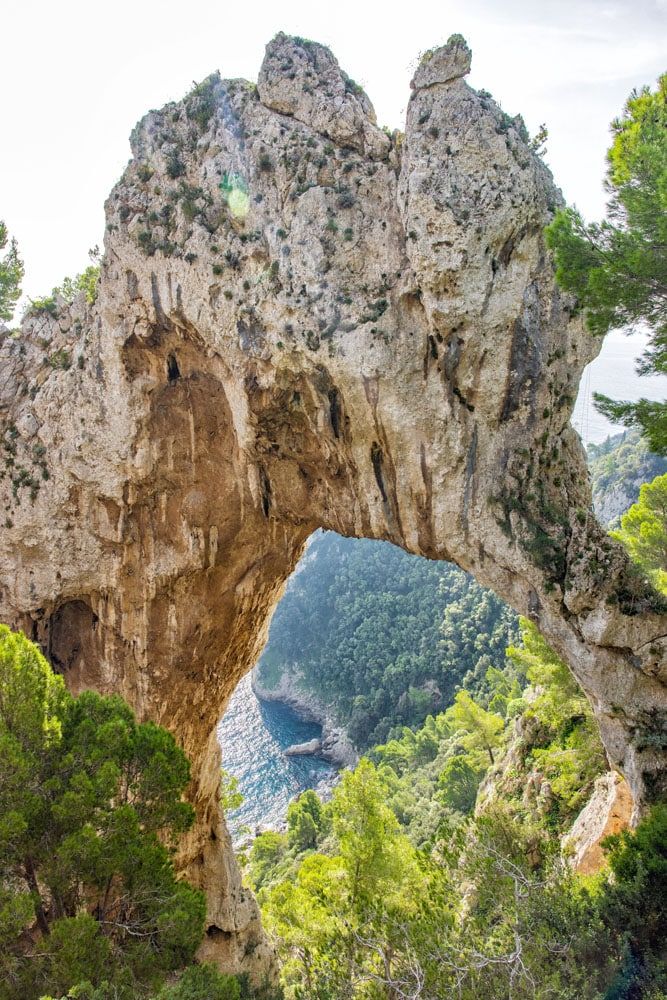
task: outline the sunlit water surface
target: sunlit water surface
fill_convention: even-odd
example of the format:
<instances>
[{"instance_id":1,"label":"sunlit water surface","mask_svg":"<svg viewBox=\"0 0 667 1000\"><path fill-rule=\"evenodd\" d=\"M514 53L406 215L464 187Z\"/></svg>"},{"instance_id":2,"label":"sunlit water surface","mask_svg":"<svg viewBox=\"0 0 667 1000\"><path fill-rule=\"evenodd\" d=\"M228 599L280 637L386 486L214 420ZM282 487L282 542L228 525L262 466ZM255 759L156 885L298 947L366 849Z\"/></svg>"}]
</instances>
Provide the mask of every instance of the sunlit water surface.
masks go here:
<instances>
[{"instance_id":1,"label":"sunlit water surface","mask_svg":"<svg viewBox=\"0 0 667 1000\"><path fill-rule=\"evenodd\" d=\"M303 721L288 707L279 703L259 701L253 693L248 674L238 685L218 730L225 770L238 778L244 802L241 808L226 817L234 840L242 836L244 826L254 832L258 825L278 828L284 820L289 801L303 790L330 780L334 772L331 765L315 757L285 757L283 752L290 744L305 742L321 735L321 726Z\"/></svg>"}]
</instances>

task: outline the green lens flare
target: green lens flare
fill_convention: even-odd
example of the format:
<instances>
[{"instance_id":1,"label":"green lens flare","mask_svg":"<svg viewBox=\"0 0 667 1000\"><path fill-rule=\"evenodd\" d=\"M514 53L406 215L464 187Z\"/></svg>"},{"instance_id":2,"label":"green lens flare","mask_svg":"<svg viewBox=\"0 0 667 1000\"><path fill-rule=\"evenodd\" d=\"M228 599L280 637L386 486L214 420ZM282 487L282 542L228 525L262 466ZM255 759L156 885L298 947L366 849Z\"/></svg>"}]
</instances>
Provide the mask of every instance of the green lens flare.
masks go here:
<instances>
[{"instance_id":1,"label":"green lens flare","mask_svg":"<svg viewBox=\"0 0 667 1000\"><path fill-rule=\"evenodd\" d=\"M219 187L226 201L230 211L235 218L244 218L248 212L249 206L248 186L245 180L240 174L232 173L225 173Z\"/></svg>"}]
</instances>

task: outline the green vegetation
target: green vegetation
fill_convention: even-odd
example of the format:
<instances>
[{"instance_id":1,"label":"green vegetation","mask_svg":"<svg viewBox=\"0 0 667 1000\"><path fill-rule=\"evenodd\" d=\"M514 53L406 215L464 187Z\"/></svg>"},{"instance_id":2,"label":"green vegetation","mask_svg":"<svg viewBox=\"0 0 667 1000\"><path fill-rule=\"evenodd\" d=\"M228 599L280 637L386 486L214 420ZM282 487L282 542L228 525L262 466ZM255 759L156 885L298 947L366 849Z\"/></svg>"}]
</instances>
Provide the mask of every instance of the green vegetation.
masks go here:
<instances>
[{"instance_id":1,"label":"green vegetation","mask_svg":"<svg viewBox=\"0 0 667 1000\"><path fill-rule=\"evenodd\" d=\"M646 87L631 94L621 116L612 123L613 141L607 156L606 186L610 196L606 221L587 225L575 208L560 210L547 230L547 241L555 253L558 280L565 289L575 294L580 305L585 309L588 326L594 334L603 335L611 329L643 323L651 330L651 344L640 365L640 374L667 372L667 79L667 73L659 79L655 92ZM616 402L596 393L597 407L613 421L641 427L652 450L658 454L667 455L667 404L643 399L636 403Z\"/></svg>"},{"instance_id":2,"label":"green vegetation","mask_svg":"<svg viewBox=\"0 0 667 1000\"><path fill-rule=\"evenodd\" d=\"M288 840L289 845L302 851L315 846L318 835L322 832L323 822L322 805L318 797L311 788L302 793L299 797L290 803L287 810Z\"/></svg>"},{"instance_id":3,"label":"green vegetation","mask_svg":"<svg viewBox=\"0 0 667 1000\"><path fill-rule=\"evenodd\" d=\"M609 842L610 871L594 877L578 877L559 856L557 835L565 832L606 764L588 705L564 666L529 622L523 621L521 644L510 649L506 670L489 670L486 704L461 690L450 709L371 752L353 772L345 772L329 803L320 803L311 790L290 806L287 835L268 832L256 837L248 856L248 872L282 961L282 982L287 1000L395 1000L402 997L442 1000L454 996L462 1000L557 997L561 1000L608 1000L643 996L658 999L667 985L664 885L667 877L667 808L658 807L634 834L625 833Z\"/></svg>"},{"instance_id":4,"label":"green vegetation","mask_svg":"<svg viewBox=\"0 0 667 1000\"><path fill-rule=\"evenodd\" d=\"M5 250L9 241L9 248L4 256L0 260L0 320L8 321L12 320L16 304L21 295L21 282L24 276L24 264L19 256L17 244L15 238L9 239L6 224L0 220L0 250Z\"/></svg>"},{"instance_id":5,"label":"green vegetation","mask_svg":"<svg viewBox=\"0 0 667 1000\"><path fill-rule=\"evenodd\" d=\"M97 287L99 279L100 269L100 265L92 264L87 267L82 273L76 275L73 279L65 278L62 285L56 290L70 303L78 293L84 291L87 302L92 303L95 301L97 294Z\"/></svg>"},{"instance_id":6,"label":"green vegetation","mask_svg":"<svg viewBox=\"0 0 667 1000\"><path fill-rule=\"evenodd\" d=\"M187 969L177 985L163 986L166 977L190 963L204 933L205 903L203 893L176 879L171 859L177 838L192 825L193 809L181 799L189 778L189 764L169 733L152 723L138 724L122 699L86 692L74 699L34 644L0 624L0 886L0 1000L36 1000L46 993L89 1000L133 1000L157 996L162 1000L235 1000L249 994L238 981L206 967Z\"/></svg>"},{"instance_id":7,"label":"green vegetation","mask_svg":"<svg viewBox=\"0 0 667 1000\"><path fill-rule=\"evenodd\" d=\"M230 774L223 768L221 768L220 795L220 803L225 813L231 812L240 807L243 801L243 796L239 790L239 785L238 778Z\"/></svg>"},{"instance_id":8,"label":"green vegetation","mask_svg":"<svg viewBox=\"0 0 667 1000\"><path fill-rule=\"evenodd\" d=\"M69 353L65 348L61 348L53 353L48 359L48 363L52 368L57 369L68 370L71 366L71 358Z\"/></svg>"},{"instance_id":9,"label":"green vegetation","mask_svg":"<svg viewBox=\"0 0 667 1000\"><path fill-rule=\"evenodd\" d=\"M641 487L639 499L622 518L620 530L611 534L625 545L631 558L644 569L657 589L667 595L667 473Z\"/></svg>"},{"instance_id":10,"label":"green vegetation","mask_svg":"<svg viewBox=\"0 0 667 1000\"><path fill-rule=\"evenodd\" d=\"M344 539L332 533L317 534L273 618L269 643L259 665L260 680L270 688L291 664L298 663L304 686L320 695L344 722L353 741L364 748L386 740L394 727L420 725L429 713L447 707L463 677L470 691L484 685L487 668L503 660L505 647L518 635L515 615L494 595L456 567L413 557L387 543Z\"/></svg>"},{"instance_id":11,"label":"green vegetation","mask_svg":"<svg viewBox=\"0 0 667 1000\"><path fill-rule=\"evenodd\" d=\"M502 717L496 713L488 711L474 701L466 690L460 690L446 716L451 727L459 736L459 741L471 764L475 763L479 766L487 754L492 766L495 762L494 751L498 748L504 725Z\"/></svg>"},{"instance_id":12,"label":"green vegetation","mask_svg":"<svg viewBox=\"0 0 667 1000\"><path fill-rule=\"evenodd\" d=\"M86 301L91 304L95 302L97 295L100 272L100 264L94 262L73 278L65 277L61 285L54 287L50 295L30 301L28 312L46 312L52 315L57 315L57 298L62 298L68 303L73 302L74 298L81 292L85 293ZM93 261L99 260L99 249L90 250L90 256Z\"/></svg>"},{"instance_id":13,"label":"green vegetation","mask_svg":"<svg viewBox=\"0 0 667 1000\"><path fill-rule=\"evenodd\" d=\"M1 957L0 996L5 1000L29 1000L48 989L63 992L85 980L97 985L107 978L132 997L165 972L189 963L202 936L205 910L202 894L175 879L168 849L192 821L192 809L180 800L189 776L189 764L168 733L151 723L138 725L126 705L118 697L104 698L90 692L73 699L34 645L0 625L0 747L4 764L0 785L0 881L3 887L0 908ZM38 948L26 930L35 923L40 933Z\"/></svg>"},{"instance_id":14,"label":"green vegetation","mask_svg":"<svg viewBox=\"0 0 667 1000\"><path fill-rule=\"evenodd\" d=\"M478 786L486 775L491 773L496 791L524 822L538 810L546 828L561 832L566 829L591 792L595 778L606 769L602 748L589 705L564 664L554 655L530 621L521 619L521 643L508 649L509 659L503 670L490 667L486 680L486 694L473 697L465 690L459 691L453 704L442 714L429 718L416 733L405 727L400 736L372 750L371 757L394 772L389 776L390 802L418 847L434 833L441 809L467 814L474 808ZM520 730L520 753L508 767L507 748Z\"/></svg>"},{"instance_id":15,"label":"green vegetation","mask_svg":"<svg viewBox=\"0 0 667 1000\"><path fill-rule=\"evenodd\" d=\"M667 472L667 458L653 454L637 429L633 429L611 437L600 445L590 444L588 448L588 461L594 505L602 511L603 520L614 526L620 516L630 505L638 500L640 486Z\"/></svg>"},{"instance_id":16,"label":"green vegetation","mask_svg":"<svg viewBox=\"0 0 667 1000\"><path fill-rule=\"evenodd\" d=\"M176 985L163 987L154 1000L245 1000L255 995L249 992L247 984L235 976L221 974L213 966L205 964L188 967Z\"/></svg>"},{"instance_id":17,"label":"green vegetation","mask_svg":"<svg viewBox=\"0 0 667 1000\"><path fill-rule=\"evenodd\" d=\"M186 111L188 118L196 122L200 129L206 129L217 108L222 96L222 88L219 73L214 73L200 83L195 85L185 99Z\"/></svg>"},{"instance_id":18,"label":"green vegetation","mask_svg":"<svg viewBox=\"0 0 667 1000\"><path fill-rule=\"evenodd\" d=\"M522 713L523 753L527 769L538 772L548 784L548 794L543 786L540 792L545 823L551 828L562 832L582 808L591 792L595 778L606 770L606 760L590 705L565 664L550 648L533 624L522 618L522 644L508 649L508 656L518 675L525 677L531 686L532 695ZM500 782L511 795L523 794L521 773L520 768Z\"/></svg>"},{"instance_id":19,"label":"green vegetation","mask_svg":"<svg viewBox=\"0 0 667 1000\"><path fill-rule=\"evenodd\" d=\"M374 766L369 761L362 761L355 772L346 772L330 807L332 834L332 853L311 853L299 862L294 878L280 882L267 893L264 911L265 922L279 944L288 996L323 998L362 996L353 990L379 967L381 962L391 963L392 937L399 941L398 928L388 928L384 923L390 915L396 920L415 908L414 899L408 902L409 886L419 879L419 870L410 844L384 800L383 788ZM376 942L382 954L376 959Z\"/></svg>"}]
</instances>

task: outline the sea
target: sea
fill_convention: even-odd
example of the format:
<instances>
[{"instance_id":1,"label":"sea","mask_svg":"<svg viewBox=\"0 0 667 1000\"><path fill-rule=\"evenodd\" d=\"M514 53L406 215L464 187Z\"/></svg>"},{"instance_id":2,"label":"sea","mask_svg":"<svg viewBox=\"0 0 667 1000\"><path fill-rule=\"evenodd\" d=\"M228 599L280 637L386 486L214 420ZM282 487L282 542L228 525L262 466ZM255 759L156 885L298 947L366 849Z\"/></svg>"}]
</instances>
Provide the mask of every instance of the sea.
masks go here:
<instances>
[{"instance_id":1,"label":"sea","mask_svg":"<svg viewBox=\"0 0 667 1000\"><path fill-rule=\"evenodd\" d=\"M244 801L240 808L226 816L232 839L237 842L264 829L281 829L284 825L288 803L307 787L322 792L329 788L336 773L330 764L314 756L285 757L284 750L292 744L305 742L321 736L321 728L318 724L301 720L289 706L280 703L259 700L252 691L250 674L245 676L239 683L218 728L218 736L221 747L223 768L237 779Z\"/></svg>"},{"instance_id":2,"label":"sea","mask_svg":"<svg viewBox=\"0 0 667 1000\"><path fill-rule=\"evenodd\" d=\"M651 400L665 400L667 396L667 375L639 376L636 372L637 361L648 345L648 337L640 332L629 335L621 331L613 331L605 337L600 354L583 372L580 387L571 422L580 435L584 444L601 444L608 436L618 434L624 427L613 424L595 409L592 393L599 392L613 399L635 401L642 397Z\"/></svg>"},{"instance_id":3,"label":"sea","mask_svg":"<svg viewBox=\"0 0 667 1000\"><path fill-rule=\"evenodd\" d=\"M287 807L291 799L307 788L326 789L331 787L335 773L330 765L315 757L285 757L283 752L286 747L318 737L321 731L319 725L301 720L289 707L273 702L260 702L252 692L249 674L240 682L218 727L224 768L237 778L244 800L242 807L227 817L233 839L237 842L263 828L280 829L284 826ZM640 333L629 336L621 332L612 332L606 337L600 355L584 370L572 420L585 445L600 442L624 429L607 420L594 408L593 393L597 391L616 399L635 400L641 397L656 400L667 399L667 376L640 377L636 373L636 361L646 348L648 338Z\"/></svg>"}]
</instances>

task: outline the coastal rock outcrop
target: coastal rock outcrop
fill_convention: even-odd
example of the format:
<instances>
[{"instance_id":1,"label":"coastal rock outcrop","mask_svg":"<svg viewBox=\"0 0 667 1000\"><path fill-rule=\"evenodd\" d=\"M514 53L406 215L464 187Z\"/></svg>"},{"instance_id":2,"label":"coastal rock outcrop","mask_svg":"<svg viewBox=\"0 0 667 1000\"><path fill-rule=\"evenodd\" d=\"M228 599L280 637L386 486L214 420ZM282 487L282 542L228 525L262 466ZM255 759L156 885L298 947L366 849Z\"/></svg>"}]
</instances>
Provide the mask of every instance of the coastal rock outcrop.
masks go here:
<instances>
[{"instance_id":1,"label":"coastal rock outcrop","mask_svg":"<svg viewBox=\"0 0 667 1000\"><path fill-rule=\"evenodd\" d=\"M322 747L322 742L320 738L316 738L302 743L293 744L286 748L284 752L285 756L310 756L320 754Z\"/></svg>"},{"instance_id":2,"label":"coastal rock outcrop","mask_svg":"<svg viewBox=\"0 0 667 1000\"><path fill-rule=\"evenodd\" d=\"M322 728L321 738L317 741L310 741L313 745L317 742L317 748L309 751L301 749L298 753L313 753L339 768L354 767L359 760L359 756L343 727L336 723L332 714L314 693L306 689L300 684L301 676L299 668L295 665L290 669L282 671L275 686L270 688L262 684L259 675L259 668L252 673L251 681L253 691L258 698L265 701L276 701L291 707L300 718L319 723ZM303 747L307 744L297 744L296 747ZM293 746L286 751L294 750Z\"/></svg>"},{"instance_id":3,"label":"coastal rock outcrop","mask_svg":"<svg viewBox=\"0 0 667 1000\"><path fill-rule=\"evenodd\" d=\"M594 708L611 765L624 773L638 809L666 790L667 618L662 600L633 573L621 548L608 538L593 516L583 449L569 422L581 372L600 348L577 317L576 304L557 290L542 231L561 199L543 162L531 149L523 125L464 82L470 56L460 37L425 56L414 78L404 135L378 129L369 99L321 45L280 35L269 44L258 86L213 74L181 101L146 115L132 133L132 158L106 204L105 252L96 303L58 301L32 313L0 346L0 425L3 525L0 541L0 618L37 640L71 687L120 692L140 714L169 726L190 756L196 825L181 846L181 869L208 895L208 930L202 954L259 977L271 962L253 899L242 886L219 806L219 755L214 728L236 683L259 658L272 611L309 535L318 527L389 541L429 558L452 560L533 620L574 671Z\"/></svg>"}]
</instances>

